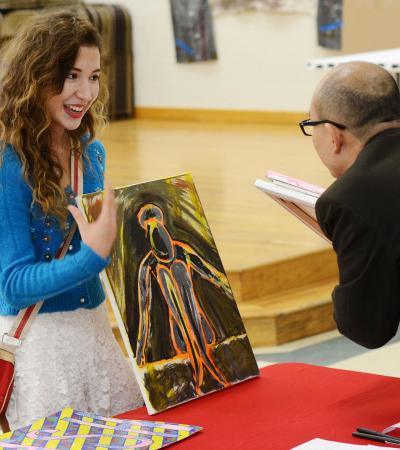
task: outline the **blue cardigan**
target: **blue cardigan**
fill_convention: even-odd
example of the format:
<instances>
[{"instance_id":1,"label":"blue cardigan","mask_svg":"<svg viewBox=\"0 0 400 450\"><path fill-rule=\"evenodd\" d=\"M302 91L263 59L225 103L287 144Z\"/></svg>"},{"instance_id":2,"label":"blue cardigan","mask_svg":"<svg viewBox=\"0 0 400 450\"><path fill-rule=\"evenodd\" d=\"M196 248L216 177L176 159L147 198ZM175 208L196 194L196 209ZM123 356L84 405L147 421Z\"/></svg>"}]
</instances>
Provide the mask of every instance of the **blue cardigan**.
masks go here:
<instances>
[{"instance_id":1,"label":"blue cardigan","mask_svg":"<svg viewBox=\"0 0 400 450\"><path fill-rule=\"evenodd\" d=\"M107 264L108 260L102 258L81 241L78 231L76 232L66 255L62 260L54 259L63 237L58 221L53 217L44 215L40 208L32 202L32 191L23 176L21 163L13 148L9 144L5 149L0 171L0 315L16 315L19 309L24 308L41 300L45 300L39 313L62 311L68 311L84 308L90 309L99 305L105 298L98 274ZM84 193L103 190L105 157L104 147L98 140L87 144L85 152L89 158L84 158Z\"/></svg>"}]
</instances>

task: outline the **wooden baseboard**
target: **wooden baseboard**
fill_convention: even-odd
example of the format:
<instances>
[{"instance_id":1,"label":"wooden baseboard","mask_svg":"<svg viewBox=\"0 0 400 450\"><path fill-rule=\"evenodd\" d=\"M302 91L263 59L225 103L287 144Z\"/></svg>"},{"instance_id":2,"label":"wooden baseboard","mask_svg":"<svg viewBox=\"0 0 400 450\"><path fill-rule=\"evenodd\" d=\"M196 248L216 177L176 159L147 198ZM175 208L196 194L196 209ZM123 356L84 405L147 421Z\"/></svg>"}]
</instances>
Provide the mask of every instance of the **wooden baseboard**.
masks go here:
<instances>
[{"instance_id":1,"label":"wooden baseboard","mask_svg":"<svg viewBox=\"0 0 400 450\"><path fill-rule=\"evenodd\" d=\"M158 120L195 121L222 122L255 123L259 123L277 125L291 125L295 124L309 116L307 112L274 111L231 110L213 109L197 109L175 108L162 108L136 107L134 113L135 119Z\"/></svg>"},{"instance_id":2,"label":"wooden baseboard","mask_svg":"<svg viewBox=\"0 0 400 450\"><path fill-rule=\"evenodd\" d=\"M291 289L296 289L325 280L330 280L338 277L338 271L337 267L336 256L332 248L327 249L261 266L234 272L228 272L227 275L237 302L241 302L252 301L260 297L268 295L278 295Z\"/></svg>"}]
</instances>

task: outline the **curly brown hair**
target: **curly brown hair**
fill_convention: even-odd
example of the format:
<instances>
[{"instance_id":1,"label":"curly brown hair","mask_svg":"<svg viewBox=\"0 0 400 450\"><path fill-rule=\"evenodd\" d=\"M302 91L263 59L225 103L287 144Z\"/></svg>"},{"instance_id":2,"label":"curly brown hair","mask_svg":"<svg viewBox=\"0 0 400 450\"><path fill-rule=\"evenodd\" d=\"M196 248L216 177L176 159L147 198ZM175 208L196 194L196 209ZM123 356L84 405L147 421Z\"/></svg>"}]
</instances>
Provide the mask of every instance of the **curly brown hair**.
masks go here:
<instances>
[{"instance_id":1,"label":"curly brown hair","mask_svg":"<svg viewBox=\"0 0 400 450\"><path fill-rule=\"evenodd\" d=\"M64 222L67 216L65 193L60 184L63 172L59 163L51 150L50 118L45 107L46 96L50 92L55 95L61 93L66 77L74 65L81 46L97 47L101 54L101 40L99 34L91 23L68 12L52 12L39 15L19 32L3 51L0 57L1 64L0 73L0 140L2 153L7 144L11 144L20 158L25 179L30 184L33 194L33 201L38 203L45 214L52 214ZM85 157L82 138L87 136L89 141L93 139L96 130L106 122L105 106L108 96L104 80L100 76L100 88L98 97L83 117L80 125L76 130L68 131L72 146L71 151L76 151Z\"/></svg>"}]
</instances>

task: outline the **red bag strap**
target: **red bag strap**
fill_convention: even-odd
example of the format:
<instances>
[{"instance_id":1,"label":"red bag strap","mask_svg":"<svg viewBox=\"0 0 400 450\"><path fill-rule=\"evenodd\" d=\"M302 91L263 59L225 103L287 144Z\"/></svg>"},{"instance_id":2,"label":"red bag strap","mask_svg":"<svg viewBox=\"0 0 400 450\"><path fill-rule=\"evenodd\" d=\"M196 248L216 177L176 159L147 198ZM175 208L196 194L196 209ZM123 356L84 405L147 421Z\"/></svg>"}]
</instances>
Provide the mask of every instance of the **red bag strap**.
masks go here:
<instances>
[{"instance_id":1,"label":"red bag strap","mask_svg":"<svg viewBox=\"0 0 400 450\"><path fill-rule=\"evenodd\" d=\"M19 311L9 333L5 333L2 338L2 343L6 346L7 350L12 351L17 347L21 346L22 340L40 309L44 301L39 301L39 302ZM76 196L83 193L83 183L82 158L73 151L71 153L71 176L72 188ZM77 227L76 223L74 222L66 238L62 243L56 254L55 258L62 259L66 253Z\"/></svg>"}]
</instances>

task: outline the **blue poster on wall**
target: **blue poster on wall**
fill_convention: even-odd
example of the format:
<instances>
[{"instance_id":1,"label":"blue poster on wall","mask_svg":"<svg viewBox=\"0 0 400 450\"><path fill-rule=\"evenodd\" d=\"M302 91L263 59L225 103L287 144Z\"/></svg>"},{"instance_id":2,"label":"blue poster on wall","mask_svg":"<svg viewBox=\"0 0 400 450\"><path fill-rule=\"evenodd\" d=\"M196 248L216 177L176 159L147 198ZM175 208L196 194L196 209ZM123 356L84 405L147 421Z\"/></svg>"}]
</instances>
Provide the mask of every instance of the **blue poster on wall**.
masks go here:
<instances>
[{"instance_id":1,"label":"blue poster on wall","mask_svg":"<svg viewBox=\"0 0 400 450\"><path fill-rule=\"evenodd\" d=\"M212 20L208 0L170 0L174 33L177 63L183 63L205 61L218 59L215 45Z\"/></svg>"},{"instance_id":2,"label":"blue poster on wall","mask_svg":"<svg viewBox=\"0 0 400 450\"><path fill-rule=\"evenodd\" d=\"M343 21L342 20L343 0L319 0L318 7L317 21L318 31L318 45L327 48L341 50L342 30Z\"/></svg>"}]
</instances>

